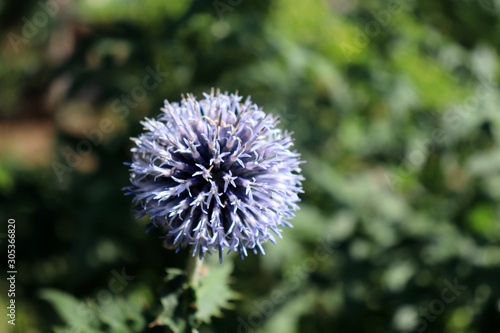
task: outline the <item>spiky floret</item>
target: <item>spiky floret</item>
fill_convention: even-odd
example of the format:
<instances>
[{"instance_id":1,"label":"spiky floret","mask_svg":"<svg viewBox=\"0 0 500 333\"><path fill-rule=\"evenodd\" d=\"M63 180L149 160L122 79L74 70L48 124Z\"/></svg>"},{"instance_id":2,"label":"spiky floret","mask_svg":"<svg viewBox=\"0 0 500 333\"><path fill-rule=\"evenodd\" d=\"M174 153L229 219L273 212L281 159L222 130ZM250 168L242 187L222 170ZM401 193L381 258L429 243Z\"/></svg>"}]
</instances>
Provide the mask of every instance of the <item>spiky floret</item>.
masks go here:
<instances>
[{"instance_id":1,"label":"spiky floret","mask_svg":"<svg viewBox=\"0 0 500 333\"><path fill-rule=\"evenodd\" d=\"M190 93L177 104L165 101L165 105L157 119L145 119L142 123L146 131L137 138L132 138L136 145L131 151L134 155L130 167L130 180L132 185L126 188L128 194L132 195L138 217L150 214L149 230L155 227L164 228L166 246L178 249L193 244L192 255L199 253L201 259L206 251L217 250L222 261L222 250L238 251L242 258L247 255L247 249L264 252L261 244L269 239L275 244L273 233L281 238L281 226L292 226L287 220L294 216L292 212L298 209L298 193L302 192L300 168L300 155L290 149L293 145L290 133L277 128L278 119L264 112L248 98L242 103L242 96L220 92L204 94L205 99L198 101Z\"/></svg>"}]
</instances>

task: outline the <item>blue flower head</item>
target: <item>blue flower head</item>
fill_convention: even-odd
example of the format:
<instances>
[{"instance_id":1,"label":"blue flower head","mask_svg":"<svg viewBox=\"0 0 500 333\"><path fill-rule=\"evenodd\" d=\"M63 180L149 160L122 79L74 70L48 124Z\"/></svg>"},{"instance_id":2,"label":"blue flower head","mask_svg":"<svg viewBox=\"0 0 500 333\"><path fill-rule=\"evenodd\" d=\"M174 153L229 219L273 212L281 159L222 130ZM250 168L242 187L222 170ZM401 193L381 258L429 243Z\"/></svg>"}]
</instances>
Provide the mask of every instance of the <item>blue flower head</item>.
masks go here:
<instances>
[{"instance_id":1,"label":"blue flower head","mask_svg":"<svg viewBox=\"0 0 500 333\"><path fill-rule=\"evenodd\" d=\"M198 253L201 259L206 252L217 251L222 262L222 250L238 251L242 258L247 255L247 249L264 252L262 245L268 239L275 243L274 234L281 237L280 227L292 225L286 221L294 216L292 212L298 209L298 193L302 192L300 168L300 155L291 149L293 145L290 133L277 128L278 119L264 112L248 98L242 103L242 96L220 92L205 95L199 102L191 93L179 103L166 102L161 114L155 119L145 119L142 123L146 131L137 138L132 138L136 146L132 148L133 158L129 164L131 185L125 189L132 195L138 217L149 214L150 220L148 231L155 227L164 228L166 247L175 247L177 251L184 246L193 245L192 254Z\"/></svg>"}]
</instances>

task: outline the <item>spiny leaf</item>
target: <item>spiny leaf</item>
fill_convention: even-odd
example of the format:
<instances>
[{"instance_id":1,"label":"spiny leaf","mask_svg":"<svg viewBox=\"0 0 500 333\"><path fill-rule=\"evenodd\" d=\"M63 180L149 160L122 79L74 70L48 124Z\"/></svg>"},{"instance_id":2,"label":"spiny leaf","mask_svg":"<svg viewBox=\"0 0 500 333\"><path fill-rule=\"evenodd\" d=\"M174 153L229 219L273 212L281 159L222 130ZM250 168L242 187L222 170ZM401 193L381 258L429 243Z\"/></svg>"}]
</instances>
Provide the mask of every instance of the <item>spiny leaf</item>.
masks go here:
<instances>
[{"instance_id":1,"label":"spiny leaf","mask_svg":"<svg viewBox=\"0 0 500 333\"><path fill-rule=\"evenodd\" d=\"M233 268L232 262L227 261L222 264L206 265L206 275L202 277L199 288L196 291L196 318L203 322L210 322L210 317L220 315L222 309L230 306L229 301L236 298L236 293L229 288L229 278Z\"/></svg>"}]
</instances>

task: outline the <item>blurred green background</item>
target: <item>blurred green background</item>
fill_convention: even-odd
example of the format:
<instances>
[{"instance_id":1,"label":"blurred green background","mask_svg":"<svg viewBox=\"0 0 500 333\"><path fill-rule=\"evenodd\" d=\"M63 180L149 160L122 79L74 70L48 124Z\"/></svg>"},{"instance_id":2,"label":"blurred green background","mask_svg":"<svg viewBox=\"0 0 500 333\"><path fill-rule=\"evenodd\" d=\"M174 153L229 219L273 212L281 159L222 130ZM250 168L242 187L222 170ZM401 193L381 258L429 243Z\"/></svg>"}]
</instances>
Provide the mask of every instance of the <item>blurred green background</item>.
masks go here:
<instances>
[{"instance_id":1,"label":"blurred green background","mask_svg":"<svg viewBox=\"0 0 500 333\"><path fill-rule=\"evenodd\" d=\"M7 218L16 219L17 255L16 332L78 332L74 324L101 332L168 332L164 327L147 327L162 310L159 295L166 267L185 267L187 252L176 254L161 247L160 232L143 233L147 219L133 220L130 199L120 189L128 184L129 137L141 133L140 119L157 116L164 99L178 101L181 93L192 92L199 97L213 87L250 96L268 112L281 116L281 127L293 131L297 150L303 154L305 182L300 211L277 245L266 244L266 256L249 255L243 262L233 253L224 260L234 264L231 288L240 294L233 304L199 332L432 332L475 333L500 331L500 92L498 88L498 53L500 49L499 0L415 0L373 1L227 0L213 1L133 0L0 1L0 248L6 253ZM0 306L7 307L7 281L0 279ZM12 329L2 311L0 333ZM157 70L156 82L143 80Z\"/></svg>"}]
</instances>

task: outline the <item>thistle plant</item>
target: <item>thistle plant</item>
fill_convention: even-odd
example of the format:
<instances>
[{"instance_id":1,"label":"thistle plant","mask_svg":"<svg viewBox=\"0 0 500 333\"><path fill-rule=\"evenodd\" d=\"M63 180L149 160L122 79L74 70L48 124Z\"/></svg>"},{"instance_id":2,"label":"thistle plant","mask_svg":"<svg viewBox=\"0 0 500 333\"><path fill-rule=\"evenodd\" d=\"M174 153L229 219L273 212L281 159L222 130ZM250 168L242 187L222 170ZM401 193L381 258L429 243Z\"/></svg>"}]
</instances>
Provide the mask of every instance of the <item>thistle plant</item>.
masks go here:
<instances>
[{"instance_id":1,"label":"thistle plant","mask_svg":"<svg viewBox=\"0 0 500 333\"><path fill-rule=\"evenodd\" d=\"M140 217L149 213L150 223L147 229L164 228L166 246L178 250L191 244L193 257L198 253L201 260L206 252L218 251L220 262L224 250L239 252L242 258L247 255L247 249L264 253L262 244L268 240L275 243L275 235L281 237L281 227L292 227L288 220L294 216L293 211L298 209L298 193L302 192L300 168L300 155L291 149L293 145L290 133L277 128L278 118L266 113L248 98L243 102L238 94L221 93L212 89L210 94L204 93L204 99L199 101L190 93L178 103L165 102L162 112L156 119L145 119L142 123L146 131L136 138L132 138L136 146L132 148L133 158L129 165L131 186L127 187L127 193L134 196L135 211Z\"/></svg>"}]
</instances>

